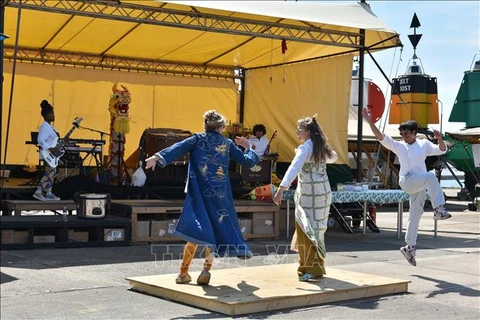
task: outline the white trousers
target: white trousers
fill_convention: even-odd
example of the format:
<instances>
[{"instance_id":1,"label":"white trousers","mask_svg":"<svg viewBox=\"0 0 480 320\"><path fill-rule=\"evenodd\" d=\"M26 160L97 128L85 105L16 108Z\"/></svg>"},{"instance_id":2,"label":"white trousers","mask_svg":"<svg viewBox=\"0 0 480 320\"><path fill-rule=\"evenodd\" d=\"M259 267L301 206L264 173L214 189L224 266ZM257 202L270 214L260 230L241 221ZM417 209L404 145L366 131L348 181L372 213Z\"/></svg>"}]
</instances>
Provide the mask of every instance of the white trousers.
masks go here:
<instances>
[{"instance_id":1,"label":"white trousers","mask_svg":"<svg viewBox=\"0 0 480 320\"><path fill-rule=\"evenodd\" d=\"M420 219L422 215L426 197L425 189L427 189L433 209L445 204L445 198L441 187L435 174L431 172L426 172L424 173L418 173L408 174L405 176L400 178L399 184L403 191L410 195L409 205L410 203L409 216L407 230L405 237L405 242L411 246L416 246Z\"/></svg>"}]
</instances>

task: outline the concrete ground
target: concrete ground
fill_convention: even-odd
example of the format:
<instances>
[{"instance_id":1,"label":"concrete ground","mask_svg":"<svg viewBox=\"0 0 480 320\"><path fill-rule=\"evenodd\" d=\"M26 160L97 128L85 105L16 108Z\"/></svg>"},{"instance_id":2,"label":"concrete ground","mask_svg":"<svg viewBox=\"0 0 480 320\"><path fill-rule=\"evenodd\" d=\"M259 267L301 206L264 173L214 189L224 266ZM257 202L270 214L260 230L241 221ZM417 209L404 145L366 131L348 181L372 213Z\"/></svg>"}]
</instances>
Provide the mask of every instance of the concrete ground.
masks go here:
<instances>
[{"instance_id":1,"label":"concrete ground","mask_svg":"<svg viewBox=\"0 0 480 320\"><path fill-rule=\"evenodd\" d=\"M377 207L377 224L382 232L362 234L362 229L358 228L354 234L345 234L338 226L328 230L326 235L327 251L327 267L410 280L408 293L332 303L311 307L260 313L244 316L238 319L403 319L480 319L480 212L467 211L467 202L448 200L447 207L454 217L439 223L437 238L433 236L433 214L431 210L426 211L421 221L417 249L417 267L409 265L398 249L405 242L396 239L396 213L393 207ZM124 277L176 273L179 265L178 256L182 247L180 243L118 247L1 251L1 319L220 319L229 317L224 315L131 291ZM283 253L290 241L286 239L272 241L250 241L250 246L257 255L243 264L249 266L297 262L296 254L272 254ZM215 269L239 267L239 261L235 257L215 260L211 277L215 277ZM202 259L196 259L192 269L201 270ZM403 227L407 226L408 212L404 216ZM174 254L165 256L167 250Z\"/></svg>"}]
</instances>

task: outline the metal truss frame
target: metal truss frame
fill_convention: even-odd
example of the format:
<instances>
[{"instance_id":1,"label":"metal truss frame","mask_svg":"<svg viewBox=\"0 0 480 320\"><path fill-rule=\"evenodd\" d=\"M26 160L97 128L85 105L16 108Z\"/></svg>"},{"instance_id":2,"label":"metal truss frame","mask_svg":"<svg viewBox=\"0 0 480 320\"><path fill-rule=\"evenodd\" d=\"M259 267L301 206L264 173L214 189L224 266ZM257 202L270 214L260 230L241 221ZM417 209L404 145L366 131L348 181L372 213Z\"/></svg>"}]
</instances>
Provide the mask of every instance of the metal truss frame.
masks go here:
<instances>
[{"instance_id":1,"label":"metal truss frame","mask_svg":"<svg viewBox=\"0 0 480 320\"><path fill-rule=\"evenodd\" d=\"M158 7L127 3L123 3L119 0L79 0L75 1L63 0L22 0L20 5L20 0L9 0L6 6L42 11L104 19L124 21L136 23L165 26L248 36L291 41L321 44L352 48L360 48L360 33L347 32L327 29L310 25L301 26L274 22L261 21L236 17L232 17L203 13L194 8L190 11L177 10L165 8L159 3Z\"/></svg>"},{"instance_id":2,"label":"metal truss frame","mask_svg":"<svg viewBox=\"0 0 480 320\"><path fill-rule=\"evenodd\" d=\"M124 3L120 0L7 0L6 5L10 7L102 19L131 22L137 26L143 24L172 27L245 36L251 38L256 37L326 45L344 47L357 51L361 46L361 32L356 33L331 30L310 25L305 21L303 26L287 24L280 21L272 22L203 13L191 6L187 11L165 8L165 3L158 2L158 6L149 6L140 4ZM212 78L242 78L235 71L236 67L211 64L207 62L203 64L194 64L186 62L144 59L109 55L108 50L116 44L111 44L103 53L95 54L46 49L51 39L40 49L26 48L18 48L18 60L39 63L128 71L191 76L202 76ZM4 59L13 59L15 52L13 47L4 46ZM120 37L117 41L123 38L126 34Z\"/></svg>"},{"instance_id":3,"label":"metal truss frame","mask_svg":"<svg viewBox=\"0 0 480 320\"><path fill-rule=\"evenodd\" d=\"M107 56L56 50L44 50L25 48L18 48L16 57L17 61L23 62L47 64L88 68L150 73L171 75L194 76L220 79L221 78L228 79L241 78L241 74L235 73L235 68L228 66L220 66L197 64L188 64L183 62L165 61L159 61L140 59L131 59L123 57ZM12 61L15 56L15 46L4 46L4 59Z\"/></svg>"}]
</instances>

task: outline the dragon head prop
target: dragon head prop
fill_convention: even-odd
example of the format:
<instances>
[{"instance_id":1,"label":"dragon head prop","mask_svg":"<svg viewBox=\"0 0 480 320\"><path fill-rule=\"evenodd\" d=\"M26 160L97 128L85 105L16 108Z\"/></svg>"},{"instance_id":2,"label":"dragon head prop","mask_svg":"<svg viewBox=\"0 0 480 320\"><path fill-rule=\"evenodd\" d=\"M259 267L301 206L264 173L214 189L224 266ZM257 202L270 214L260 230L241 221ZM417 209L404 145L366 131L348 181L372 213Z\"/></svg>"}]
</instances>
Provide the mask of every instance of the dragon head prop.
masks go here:
<instances>
[{"instance_id":1,"label":"dragon head prop","mask_svg":"<svg viewBox=\"0 0 480 320\"><path fill-rule=\"evenodd\" d=\"M129 105L131 102L131 94L125 86L121 85L123 89L122 91L117 88L117 83L115 83L112 88L113 93L110 98L109 107L109 111L112 119L114 123L113 124L114 131L121 134L125 134L129 132Z\"/></svg>"}]
</instances>

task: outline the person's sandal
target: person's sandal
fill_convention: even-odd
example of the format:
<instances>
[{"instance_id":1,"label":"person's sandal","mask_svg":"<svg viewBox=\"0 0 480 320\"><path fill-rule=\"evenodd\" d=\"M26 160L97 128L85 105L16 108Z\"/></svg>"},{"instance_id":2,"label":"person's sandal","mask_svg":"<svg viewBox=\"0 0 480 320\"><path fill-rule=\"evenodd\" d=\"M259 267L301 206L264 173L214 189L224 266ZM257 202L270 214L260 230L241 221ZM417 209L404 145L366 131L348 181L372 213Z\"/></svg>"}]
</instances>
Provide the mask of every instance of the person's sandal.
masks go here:
<instances>
[{"instance_id":1,"label":"person's sandal","mask_svg":"<svg viewBox=\"0 0 480 320\"><path fill-rule=\"evenodd\" d=\"M184 275L179 274L176 279L176 284L186 284L191 282L191 277L188 273Z\"/></svg>"},{"instance_id":2,"label":"person's sandal","mask_svg":"<svg viewBox=\"0 0 480 320\"><path fill-rule=\"evenodd\" d=\"M211 277L211 275L209 271L204 269L202 271L197 279L197 284L202 285L208 285Z\"/></svg>"}]
</instances>

